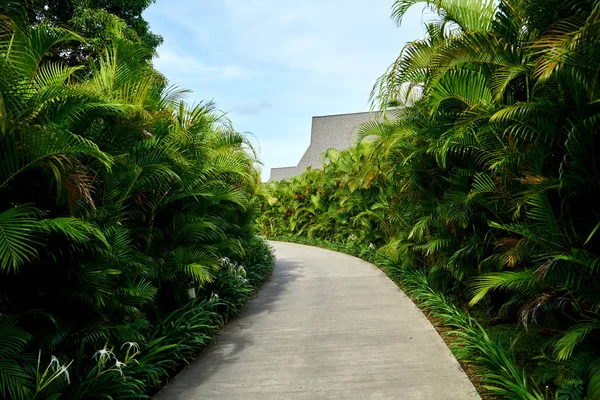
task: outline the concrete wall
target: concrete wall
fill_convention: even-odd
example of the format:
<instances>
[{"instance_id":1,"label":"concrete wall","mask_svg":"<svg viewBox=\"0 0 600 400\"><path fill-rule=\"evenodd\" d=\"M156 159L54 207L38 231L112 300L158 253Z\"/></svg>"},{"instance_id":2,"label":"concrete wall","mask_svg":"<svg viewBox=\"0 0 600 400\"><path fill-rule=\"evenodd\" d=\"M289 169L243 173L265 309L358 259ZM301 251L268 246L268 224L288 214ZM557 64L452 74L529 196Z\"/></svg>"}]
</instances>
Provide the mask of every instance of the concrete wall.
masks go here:
<instances>
[{"instance_id":1,"label":"concrete wall","mask_svg":"<svg viewBox=\"0 0 600 400\"><path fill-rule=\"evenodd\" d=\"M281 167L279 168L272 168L270 172L269 182L274 181L276 181L288 178L299 174L297 171L300 169L297 167Z\"/></svg>"},{"instance_id":2,"label":"concrete wall","mask_svg":"<svg viewBox=\"0 0 600 400\"><path fill-rule=\"evenodd\" d=\"M310 144L297 166L293 167L272 168L269 181L281 180L301 174L309 167L319 170L322 166L322 156L325 151L330 148L334 148L338 150L344 150L351 146L355 143L357 131L357 127L361 124L375 119L376 113L368 112L358 113L322 116L317 116L313 117L312 122L311 139Z\"/></svg>"}]
</instances>

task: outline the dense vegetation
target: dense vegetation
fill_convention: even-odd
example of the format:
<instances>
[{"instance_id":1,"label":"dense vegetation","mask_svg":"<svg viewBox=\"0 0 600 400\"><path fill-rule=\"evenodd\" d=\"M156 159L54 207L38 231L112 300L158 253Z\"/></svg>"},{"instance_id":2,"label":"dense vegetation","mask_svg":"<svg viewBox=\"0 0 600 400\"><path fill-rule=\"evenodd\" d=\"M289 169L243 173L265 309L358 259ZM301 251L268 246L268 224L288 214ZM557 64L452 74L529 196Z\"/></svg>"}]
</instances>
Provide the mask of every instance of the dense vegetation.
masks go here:
<instances>
[{"instance_id":1,"label":"dense vegetation","mask_svg":"<svg viewBox=\"0 0 600 400\"><path fill-rule=\"evenodd\" d=\"M190 359L268 275L273 260L268 246L254 235L254 197L260 182L255 157L246 138L234 130L228 120L209 103L188 106L182 99L185 92L170 85L150 64L154 44L146 37L131 36L129 25L108 7L101 13L109 23L92 25L102 33L88 39L46 14L53 9L23 8L21 2L2 2L0 9L0 152L0 398L15 399L143 398L161 384L173 370ZM72 24L75 29L81 15L70 14ZM81 11L85 2L67 2ZM62 19L70 11L57 6ZM123 8L136 2L121 2Z\"/></svg>"},{"instance_id":2,"label":"dense vegetation","mask_svg":"<svg viewBox=\"0 0 600 400\"><path fill-rule=\"evenodd\" d=\"M523 330L519 336L540 338L536 351L545 370L528 379L517 374L505 380L503 398L600 398L600 182L600 15L600 2L589 0L504 0L499 2L471 0L430 0L426 39L407 43L396 61L374 86L373 101L384 111L380 120L362 126L360 143L347 151L328 150L323 170L307 170L303 175L269 185L273 198L264 203L260 223L265 235L305 237L375 247L392 271L422 274L423 282L463 305L480 311L490 323L519 323ZM398 23L416 0L396 0L392 15ZM520 379L524 393L509 385ZM536 385L549 386L549 390L535 390Z\"/></svg>"},{"instance_id":3,"label":"dense vegetation","mask_svg":"<svg viewBox=\"0 0 600 400\"><path fill-rule=\"evenodd\" d=\"M71 31L85 37L86 41L76 40L68 40L54 44L48 51L46 58L60 59L71 65L80 65L88 56L97 57L111 41L113 35L110 26L119 25L120 35L130 42L134 42L145 50L148 60L154 54L156 47L162 43L162 37L150 31L149 24L144 20L142 13L154 0L9 0L0 0L0 14L14 17L17 16L21 23L31 26L41 22L55 26L66 27Z\"/></svg>"}]
</instances>

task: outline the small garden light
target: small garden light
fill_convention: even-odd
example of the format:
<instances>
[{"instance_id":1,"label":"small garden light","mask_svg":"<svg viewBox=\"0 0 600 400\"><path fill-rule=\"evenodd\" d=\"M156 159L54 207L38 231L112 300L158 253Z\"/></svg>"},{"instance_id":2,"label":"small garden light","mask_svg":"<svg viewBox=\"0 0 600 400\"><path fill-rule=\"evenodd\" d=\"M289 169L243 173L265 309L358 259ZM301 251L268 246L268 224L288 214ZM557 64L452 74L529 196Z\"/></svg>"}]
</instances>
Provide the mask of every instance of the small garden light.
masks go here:
<instances>
[{"instance_id":1,"label":"small garden light","mask_svg":"<svg viewBox=\"0 0 600 400\"><path fill-rule=\"evenodd\" d=\"M187 294L189 299L193 299L196 298L196 294L195 287L196 285L194 281L189 281L188 286Z\"/></svg>"}]
</instances>

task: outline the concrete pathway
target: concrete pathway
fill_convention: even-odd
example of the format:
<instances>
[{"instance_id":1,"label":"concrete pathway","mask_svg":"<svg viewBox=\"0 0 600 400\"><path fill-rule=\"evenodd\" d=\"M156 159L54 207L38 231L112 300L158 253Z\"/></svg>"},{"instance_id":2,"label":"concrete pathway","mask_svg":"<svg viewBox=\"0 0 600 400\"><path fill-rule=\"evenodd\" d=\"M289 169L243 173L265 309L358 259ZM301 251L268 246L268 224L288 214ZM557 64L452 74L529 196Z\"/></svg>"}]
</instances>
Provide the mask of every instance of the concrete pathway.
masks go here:
<instances>
[{"instance_id":1,"label":"concrete pathway","mask_svg":"<svg viewBox=\"0 0 600 400\"><path fill-rule=\"evenodd\" d=\"M156 398L193 400L208 399L248 400L329 399L475 400L479 398L475 389L434 328L407 296L375 266L356 258L323 249L287 243L271 242L276 251L277 261L271 281L265 284L256 298L245 307L241 317L232 321L223 329L217 342L209 346L190 367L179 374Z\"/></svg>"}]
</instances>

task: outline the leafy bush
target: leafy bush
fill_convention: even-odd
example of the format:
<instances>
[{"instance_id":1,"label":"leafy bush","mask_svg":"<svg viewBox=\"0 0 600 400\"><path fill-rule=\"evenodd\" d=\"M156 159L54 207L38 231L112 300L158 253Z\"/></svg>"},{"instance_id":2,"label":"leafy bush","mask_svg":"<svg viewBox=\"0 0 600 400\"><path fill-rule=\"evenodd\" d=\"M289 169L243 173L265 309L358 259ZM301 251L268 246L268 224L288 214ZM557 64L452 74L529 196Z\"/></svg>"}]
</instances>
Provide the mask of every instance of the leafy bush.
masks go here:
<instances>
[{"instance_id":1,"label":"leafy bush","mask_svg":"<svg viewBox=\"0 0 600 400\"><path fill-rule=\"evenodd\" d=\"M152 43L129 39L132 31L117 17L95 10L94 15L108 17L93 27L102 30L102 39L88 42L69 28L53 26L51 18L16 1L0 6L0 397L17 400L35 398L143 398L184 362L193 357L268 275L272 263L267 245L254 236L255 195L260 181L252 146L210 102L191 106L182 101L186 91L172 86L150 65ZM81 60L68 51L94 55ZM210 296L213 289L221 290L219 302ZM241 265L252 274L248 281ZM192 291L198 297L190 301Z\"/></svg>"},{"instance_id":2,"label":"leafy bush","mask_svg":"<svg viewBox=\"0 0 600 400\"><path fill-rule=\"evenodd\" d=\"M314 238L336 242L351 254L362 255L358 245L380 247L380 253L400 267L421 270L431 285L465 306L480 307L495 322L519 322L524 328L546 333L546 344L539 343L538 356L549 357L561 365L587 357L597 361L600 336L600 228L600 184L599 175L600 91L597 66L600 62L599 2L590 0L467 1L431 0L424 4L435 16L426 23L427 38L407 43L397 60L377 82L372 93L373 104L383 110L379 119L362 125L356 145L345 151L327 150L322 171L310 169L300 176L266 185L262 190L270 196L263 201L258 221L265 236L276 237ZM580 387L559 396L595 395L600 375L582 366L579 373ZM394 1L393 16L398 23L416 0ZM554 384L564 386L557 374Z\"/></svg>"}]
</instances>

